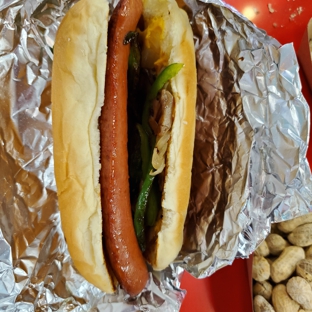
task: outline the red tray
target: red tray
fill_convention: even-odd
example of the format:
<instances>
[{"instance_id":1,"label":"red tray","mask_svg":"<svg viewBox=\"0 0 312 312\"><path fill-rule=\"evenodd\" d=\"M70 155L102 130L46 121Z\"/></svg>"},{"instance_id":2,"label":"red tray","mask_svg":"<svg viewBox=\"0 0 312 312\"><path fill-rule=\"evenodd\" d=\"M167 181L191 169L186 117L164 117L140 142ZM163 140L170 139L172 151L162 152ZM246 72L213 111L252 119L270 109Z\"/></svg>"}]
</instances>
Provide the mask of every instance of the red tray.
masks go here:
<instances>
[{"instance_id":1,"label":"red tray","mask_svg":"<svg viewBox=\"0 0 312 312\"><path fill-rule=\"evenodd\" d=\"M198 280L194 278L187 273L184 274L181 287L187 290L187 294L181 308L181 312L199 312L203 311L208 312L222 312L226 311L237 312L252 312L251 279L251 260L236 259L233 264L218 271L209 278ZM270 1L248 0L228 0L227 2L255 23L258 27L266 30L268 34L274 37L282 44L293 42L296 52L298 50L308 22L312 15L312 1L302 0L274 0ZM300 73L304 95L309 105L312 105L312 93L308 86L307 81L301 68ZM312 148L310 147L308 151L308 158L311 165L312 162Z\"/></svg>"}]
</instances>

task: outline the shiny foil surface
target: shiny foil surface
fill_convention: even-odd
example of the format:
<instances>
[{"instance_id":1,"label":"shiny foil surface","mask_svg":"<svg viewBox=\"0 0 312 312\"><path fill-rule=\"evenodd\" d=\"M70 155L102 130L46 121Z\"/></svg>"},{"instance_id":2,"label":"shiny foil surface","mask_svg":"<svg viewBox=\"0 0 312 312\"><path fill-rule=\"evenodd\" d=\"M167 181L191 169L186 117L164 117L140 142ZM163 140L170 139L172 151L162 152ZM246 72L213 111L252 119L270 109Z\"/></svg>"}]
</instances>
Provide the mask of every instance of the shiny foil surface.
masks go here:
<instances>
[{"instance_id":1,"label":"shiny foil surface","mask_svg":"<svg viewBox=\"0 0 312 312\"><path fill-rule=\"evenodd\" d=\"M229 264L237 257L247 257L270 231L270 223L289 219L312 210L312 184L310 170L305 156L309 134L309 108L302 95L296 56L291 44L282 46L248 21L232 8L217 0L207 2L186 0L183 7L189 15L194 34L198 74L197 118L192 187L183 248L175 263L162 272L151 272L150 282L138 299L129 298L120 288L115 295L106 295L84 280L75 270L71 262L61 228L54 175L51 123L51 71L55 35L62 18L74 1L58 0L8 0L0 2L0 207L0 310L14 311L178 311L186 292L180 289L180 277L185 269L197 277L204 277Z\"/></svg>"}]
</instances>

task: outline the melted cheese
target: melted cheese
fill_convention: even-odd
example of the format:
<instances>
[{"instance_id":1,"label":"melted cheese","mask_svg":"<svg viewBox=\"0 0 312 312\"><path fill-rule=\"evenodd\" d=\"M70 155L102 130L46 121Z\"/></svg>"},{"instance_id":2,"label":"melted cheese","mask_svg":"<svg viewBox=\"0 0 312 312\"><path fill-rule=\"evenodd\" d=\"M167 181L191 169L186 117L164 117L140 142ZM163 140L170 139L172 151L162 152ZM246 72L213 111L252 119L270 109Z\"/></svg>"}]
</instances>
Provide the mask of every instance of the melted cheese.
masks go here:
<instances>
[{"instance_id":1,"label":"melted cheese","mask_svg":"<svg viewBox=\"0 0 312 312\"><path fill-rule=\"evenodd\" d=\"M164 27L165 29L164 20L162 17L154 17L148 21L148 26L142 33L144 42L145 50L143 54L143 67L152 69L153 67L156 71L158 74L162 68L168 65L168 59L165 52L161 50L160 42L164 40Z\"/></svg>"}]
</instances>

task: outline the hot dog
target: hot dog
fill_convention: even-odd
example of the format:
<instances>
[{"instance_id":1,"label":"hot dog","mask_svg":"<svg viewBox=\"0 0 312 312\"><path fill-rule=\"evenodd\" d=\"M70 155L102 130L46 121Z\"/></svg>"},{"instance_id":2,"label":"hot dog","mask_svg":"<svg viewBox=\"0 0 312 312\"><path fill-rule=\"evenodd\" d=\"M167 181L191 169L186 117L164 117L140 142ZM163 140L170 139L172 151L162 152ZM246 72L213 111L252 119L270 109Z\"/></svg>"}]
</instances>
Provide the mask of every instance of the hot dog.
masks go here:
<instances>
[{"instance_id":1,"label":"hot dog","mask_svg":"<svg viewBox=\"0 0 312 312\"><path fill-rule=\"evenodd\" d=\"M141 0L122 0L115 9L109 23L108 38L108 47L104 105L100 119L101 145L101 173L100 177L103 220L103 228L105 245L108 251L108 255L114 274L128 293L136 296L144 287L148 279L147 267L137 241L132 223L128 176L124 173L128 171L127 142L127 71L130 46L123 44L124 39L129 31L135 30L143 9Z\"/></svg>"},{"instance_id":2,"label":"hot dog","mask_svg":"<svg viewBox=\"0 0 312 312\"><path fill-rule=\"evenodd\" d=\"M52 75L52 125L53 129L55 173L63 231L73 263L82 276L105 292L114 292L117 280L130 295L135 296L145 287L148 277L145 259L155 270L162 270L177 256L182 244L184 223L189 199L195 126L196 78L195 55L191 29L186 15L173 0L143 0L122 0L114 12L108 24L108 4L102 0L81 0L71 8L62 21L56 37ZM156 107L173 103L166 116L161 115L157 130L153 130L142 120L142 130L147 128L153 142L152 160L141 166L147 173L141 182L143 190L146 180L150 191L156 184L154 176L162 171L160 207L156 223L142 232L138 223L144 214L140 208L131 213L128 176L127 125L127 64L129 53L129 44L124 40L129 30L135 31L141 14L140 6L143 10L142 18L144 26L138 31L142 45L141 64L146 71L155 72L157 77L147 94L157 91L155 96L145 101L150 105L143 109L143 114L155 113ZM166 90L155 89L154 85L162 81ZM144 259L138 246L144 239ZM138 239L134 235L132 215ZM138 201L147 196L141 192ZM159 168L155 168L155 163L160 163ZM152 106L155 101L161 104ZM166 75L171 78L164 81Z\"/></svg>"}]
</instances>

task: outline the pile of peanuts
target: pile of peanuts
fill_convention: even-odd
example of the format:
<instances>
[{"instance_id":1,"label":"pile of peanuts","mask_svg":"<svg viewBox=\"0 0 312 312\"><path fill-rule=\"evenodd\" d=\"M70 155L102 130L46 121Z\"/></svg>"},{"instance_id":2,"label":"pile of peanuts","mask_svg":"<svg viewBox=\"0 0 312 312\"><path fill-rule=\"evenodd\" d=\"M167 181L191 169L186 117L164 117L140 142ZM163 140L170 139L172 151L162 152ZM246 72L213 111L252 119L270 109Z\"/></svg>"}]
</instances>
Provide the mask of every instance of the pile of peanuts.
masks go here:
<instances>
[{"instance_id":1,"label":"pile of peanuts","mask_svg":"<svg viewBox=\"0 0 312 312\"><path fill-rule=\"evenodd\" d=\"M287 221L272 225L271 232L254 253L252 275L253 278L254 312L312 312L312 213Z\"/></svg>"}]
</instances>

